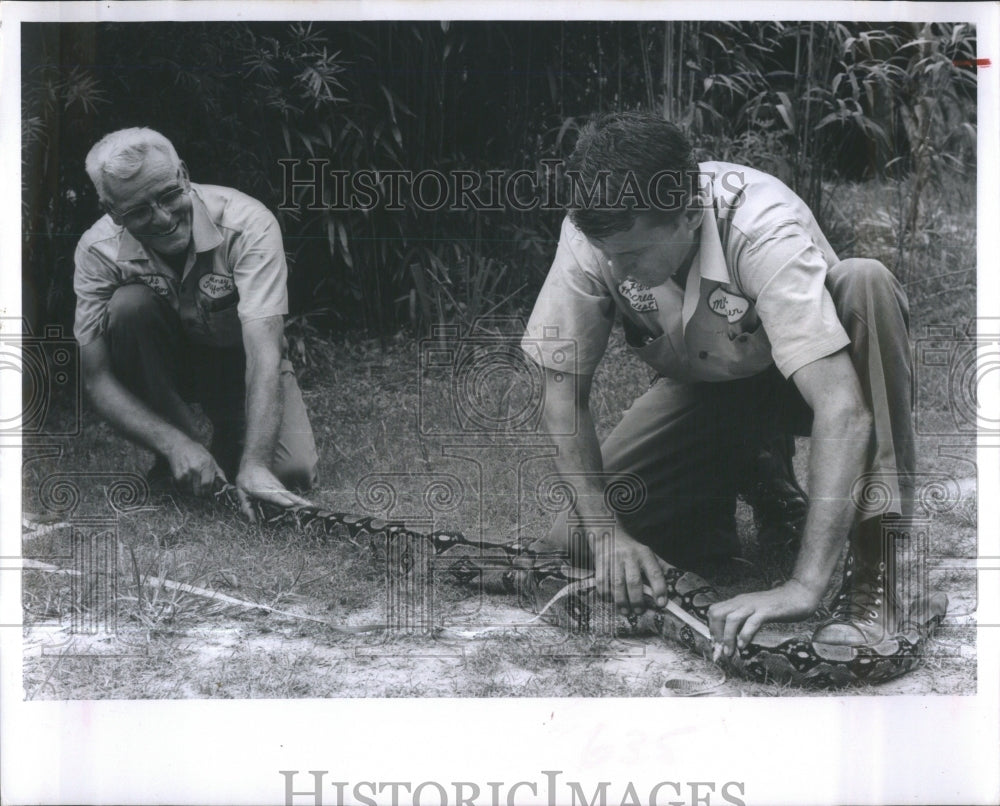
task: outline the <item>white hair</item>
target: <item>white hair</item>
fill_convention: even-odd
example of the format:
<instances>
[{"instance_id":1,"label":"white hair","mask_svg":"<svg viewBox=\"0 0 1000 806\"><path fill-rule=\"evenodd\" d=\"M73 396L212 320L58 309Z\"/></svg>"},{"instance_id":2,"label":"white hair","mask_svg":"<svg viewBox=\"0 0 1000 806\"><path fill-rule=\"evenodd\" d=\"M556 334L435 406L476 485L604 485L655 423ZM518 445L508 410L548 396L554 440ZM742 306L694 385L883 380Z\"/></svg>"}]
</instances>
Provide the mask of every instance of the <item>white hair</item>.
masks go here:
<instances>
[{"instance_id":1,"label":"white hair","mask_svg":"<svg viewBox=\"0 0 1000 806\"><path fill-rule=\"evenodd\" d=\"M151 151L158 151L167 157L174 165L180 165L180 160L172 143L162 134L145 126L118 130L108 134L92 147L86 158L85 168L102 202L106 201L105 184L105 177L110 176L120 180L128 179L138 173Z\"/></svg>"}]
</instances>

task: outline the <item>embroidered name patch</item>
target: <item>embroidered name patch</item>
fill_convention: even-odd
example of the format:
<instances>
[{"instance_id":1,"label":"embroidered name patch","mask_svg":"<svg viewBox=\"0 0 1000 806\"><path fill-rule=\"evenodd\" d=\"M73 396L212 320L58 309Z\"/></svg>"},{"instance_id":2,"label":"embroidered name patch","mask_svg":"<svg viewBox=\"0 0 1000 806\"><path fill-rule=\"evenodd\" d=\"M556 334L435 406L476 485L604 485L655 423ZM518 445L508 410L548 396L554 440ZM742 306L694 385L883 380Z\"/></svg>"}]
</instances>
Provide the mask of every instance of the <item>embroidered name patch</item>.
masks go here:
<instances>
[{"instance_id":1,"label":"embroidered name patch","mask_svg":"<svg viewBox=\"0 0 1000 806\"><path fill-rule=\"evenodd\" d=\"M626 299L634 310L641 313L655 311L659 310L655 298L648 287L629 279L622 282L618 287L619 293Z\"/></svg>"},{"instance_id":2,"label":"embroidered name patch","mask_svg":"<svg viewBox=\"0 0 1000 806\"><path fill-rule=\"evenodd\" d=\"M728 322L733 323L737 322L746 314L750 307L749 300L733 293L725 291L721 286L711 292L708 298L708 307L715 314L726 317Z\"/></svg>"},{"instance_id":3,"label":"embroidered name patch","mask_svg":"<svg viewBox=\"0 0 1000 806\"><path fill-rule=\"evenodd\" d=\"M198 285L201 292L206 296L215 300L221 299L233 293L235 289L235 285L233 280L230 276L215 274L206 274L200 278Z\"/></svg>"},{"instance_id":4,"label":"embroidered name patch","mask_svg":"<svg viewBox=\"0 0 1000 806\"><path fill-rule=\"evenodd\" d=\"M168 298L171 296L171 287L167 278L161 275L139 275L137 279L147 285L159 295Z\"/></svg>"}]
</instances>

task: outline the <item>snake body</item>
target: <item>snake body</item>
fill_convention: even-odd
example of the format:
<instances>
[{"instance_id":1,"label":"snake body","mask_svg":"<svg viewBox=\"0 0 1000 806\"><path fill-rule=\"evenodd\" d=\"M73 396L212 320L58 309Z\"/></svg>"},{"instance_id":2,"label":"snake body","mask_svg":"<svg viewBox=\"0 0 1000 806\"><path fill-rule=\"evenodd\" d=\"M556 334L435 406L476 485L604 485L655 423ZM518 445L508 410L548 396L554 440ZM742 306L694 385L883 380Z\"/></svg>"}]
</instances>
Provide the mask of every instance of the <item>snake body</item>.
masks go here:
<instances>
[{"instance_id":1,"label":"snake body","mask_svg":"<svg viewBox=\"0 0 1000 806\"><path fill-rule=\"evenodd\" d=\"M597 596L594 585L558 557L536 553L524 542L503 543L471 540L459 531L417 532L402 523L332 511L314 506L282 507L254 499L251 503L257 521L273 527L288 527L304 533L356 541L367 539L371 547L384 554L394 574L404 575L420 573L420 564L428 562L462 584L477 582L518 595L521 604L550 621L579 630L589 628ZM807 636L798 636L770 645L760 636L731 657L716 661L730 672L751 680L817 688L832 688L885 682L912 670L921 663L925 643L944 618L948 598L940 592L913 602L900 630L878 644L856 648L827 646L813 643ZM665 574L669 605L660 609L649 599L646 613L633 622L711 661L715 652L708 629L708 608L722 598L712 586L695 574L672 566ZM233 486L224 484L215 493L216 499L232 511L240 513L240 503Z\"/></svg>"}]
</instances>

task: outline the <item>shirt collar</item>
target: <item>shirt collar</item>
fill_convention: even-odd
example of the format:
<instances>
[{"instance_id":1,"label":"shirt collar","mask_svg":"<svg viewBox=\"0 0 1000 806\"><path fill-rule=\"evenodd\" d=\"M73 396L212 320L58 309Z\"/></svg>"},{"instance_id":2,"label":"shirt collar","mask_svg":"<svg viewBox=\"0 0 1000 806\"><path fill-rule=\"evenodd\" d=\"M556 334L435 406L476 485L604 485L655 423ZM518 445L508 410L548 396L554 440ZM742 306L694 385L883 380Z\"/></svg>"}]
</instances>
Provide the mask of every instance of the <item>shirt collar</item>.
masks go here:
<instances>
[{"instance_id":1,"label":"shirt collar","mask_svg":"<svg viewBox=\"0 0 1000 806\"><path fill-rule=\"evenodd\" d=\"M700 230L699 250L689 271L686 285L682 310L682 321L685 326L694 314L701 296L701 279L727 284L731 281L719 233L714 204L709 199L706 204Z\"/></svg>"},{"instance_id":2,"label":"shirt collar","mask_svg":"<svg viewBox=\"0 0 1000 806\"><path fill-rule=\"evenodd\" d=\"M695 266L701 278L716 282L727 283L731 282L719 233L714 204L711 199L707 201L700 231L700 244Z\"/></svg>"},{"instance_id":3,"label":"shirt collar","mask_svg":"<svg viewBox=\"0 0 1000 806\"><path fill-rule=\"evenodd\" d=\"M198 192L198 186L192 183L191 187L192 213L192 236L195 253L211 251L220 245L224 240L222 235L212 220L205 205ZM151 260L142 244L122 225L117 257L118 261Z\"/></svg>"}]
</instances>

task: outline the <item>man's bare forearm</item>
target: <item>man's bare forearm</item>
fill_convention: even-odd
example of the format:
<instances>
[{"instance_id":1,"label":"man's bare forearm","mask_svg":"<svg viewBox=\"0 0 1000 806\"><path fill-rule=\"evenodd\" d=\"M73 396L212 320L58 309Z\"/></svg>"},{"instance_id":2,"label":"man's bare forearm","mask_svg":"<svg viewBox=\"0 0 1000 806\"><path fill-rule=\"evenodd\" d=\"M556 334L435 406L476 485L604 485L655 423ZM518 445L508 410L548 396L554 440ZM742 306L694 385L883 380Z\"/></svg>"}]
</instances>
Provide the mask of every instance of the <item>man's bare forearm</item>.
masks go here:
<instances>
[{"instance_id":1,"label":"man's bare forearm","mask_svg":"<svg viewBox=\"0 0 1000 806\"><path fill-rule=\"evenodd\" d=\"M250 498L265 500L284 507L309 504L306 500L288 491L273 472L274 453L281 427L283 408L281 388L281 348L283 324L280 315L244 323L244 344L247 357L246 394L247 427L245 447L236 481L237 492L246 515L253 520L253 511L250 505Z\"/></svg>"},{"instance_id":2,"label":"man's bare forearm","mask_svg":"<svg viewBox=\"0 0 1000 806\"><path fill-rule=\"evenodd\" d=\"M579 412L577 433L551 437L558 451L555 461L556 468L559 474L573 484L576 497L575 513L585 522L593 518L608 515L603 503L605 482L603 478L603 467L600 447L589 408Z\"/></svg>"},{"instance_id":3,"label":"man's bare forearm","mask_svg":"<svg viewBox=\"0 0 1000 806\"><path fill-rule=\"evenodd\" d=\"M809 467L810 506L801 546L792 577L781 585L767 590L739 595L711 606L708 613L713 639L722 645L724 654L730 655L747 644L762 625L774 621L794 621L809 617L818 607L855 516L851 493L852 484L864 471L872 428L872 418L865 405L858 378L845 350L805 365L792 376L806 402L814 412Z\"/></svg>"},{"instance_id":4,"label":"man's bare forearm","mask_svg":"<svg viewBox=\"0 0 1000 806\"><path fill-rule=\"evenodd\" d=\"M152 409L123 385L111 370L107 346L101 341L96 341L81 347L81 358L84 386L89 399L102 417L114 428L130 440L158 453L165 455L179 442L188 440L197 441L197 429L193 416L181 399L161 401L165 407L174 409L177 422L172 422Z\"/></svg>"},{"instance_id":5,"label":"man's bare forearm","mask_svg":"<svg viewBox=\"0 0 1000 806\"><path fill-rule=\"evenodd\" d=\"M869 446L873 432L873 419L865 403L859 380L846 351L841 351L800 368L793 378L807 403L814 412L809 464L809 485L810 504L801 547L791 579L802 585L818 602L824 592L857 512L851 497L852 486L865 470Z\"/></svg>"},{"instance_id":6,"label":"man's bare forearm","mask_svg":"<svg viewBox=\"0 0 1000 806\"><path fill-rule=\"evenodd\" d=\"M558 449L555 461L557 469L564 480L575 487L575 514L585 523L606 519L612 514L605 503L606 481L600 447L589 408L590 377L578 376L576 387L569 395L564 391L571 386L556 382L548 385L546 391L560 390L546 395L545 424ZM641 613L645 609L644 580L659 606L666 605L666 584L659 559L649 547L636 541L619 525L611 536L603 530L588 530L588 542L592 551L597 590L606 595L612 596L622 613ZM550 371L546 369L547 377L555 381Z\"/></svg>"},{"instance_id":7,"label":"man's bare forearm","mask_svg":"<svg viewBox=\"0 0 1000 806\"><path fill-rule=\"evenodd\" d=\"M608 514L603 504L604 487L602 454L588 403L590 379L581 375L573 386L573 394L555 396L547 394L544 425L557 449L555 460L556 469L561 476L574 486L576 501L575 512L583 521ZM567 388L553 384L549 388ZM571 427L575 422L576 428Z\"/></svg>"},{"instance_id":8,"label":"man's bare forearm","mask_svg":"<svg viewBox=\"0 0 1000 806\"><path fill-rule=\"evenodd\" d=\"M114 376L106 375L87 384L88 396L100 415L114 428L132 441L160 454L167 454L172 446L181 440L193 438L160 416L120 384Z\"/></svg>"},{"instance_id":9,"label":"man's bare forearm","mask_svg":"<svg viewBox=\"0 0 1000 806\"><path fill-rule=\"evenodd\" d=\"M283 331L283 323L280 316L244 323L244 343L247 360L246 369L246 412L247 426L242 466L252 465L270 468L282 421L282 397L280 391L281 338Z\"/></svg>"},{"instance_id":10,"label":"man's bare forearm","mask_svg":"<svg viewBox=\"0 0 1000 806\"><path fill-rule=\"evenodd\" d=\"M808 482L810 505L801 546L792 577L820 597L825 590L855 517L856 509L851 498L851 488L864 471L872 427L872 417L864 409L851 409L844 412L816 413L810 444Z\"/></svg>"},{"instance_id":11,"label":"man's bare forearm","mask_svg":"<svg viewBox=\"0 0 1000 806\"><path fill-rule=\"evenodd\" d=\"M248 356L246 383L247 392L246 403L247 424L246 439L242 463L259 465L267 467L271 465L282 418L282 401L280 393L280 365L278 361L252 358Z\"/></svg>"}]
</instances>

